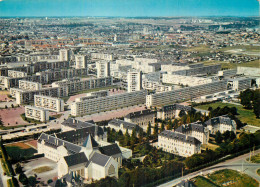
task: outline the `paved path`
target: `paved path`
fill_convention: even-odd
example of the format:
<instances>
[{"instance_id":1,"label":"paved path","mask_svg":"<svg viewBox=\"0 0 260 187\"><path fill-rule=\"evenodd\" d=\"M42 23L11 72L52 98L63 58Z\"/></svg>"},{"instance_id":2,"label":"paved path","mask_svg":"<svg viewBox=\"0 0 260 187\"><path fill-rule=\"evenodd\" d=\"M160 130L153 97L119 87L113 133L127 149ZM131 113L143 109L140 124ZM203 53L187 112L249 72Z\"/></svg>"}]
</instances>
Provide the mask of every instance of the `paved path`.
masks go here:
<instances>
[{"instance_id":1,"label":"paved path","mask_svg":"<svg viewBox=\"0 0 260 187\"><path fill-rule=\"evenodd\" d=\"M225 161L210 167L206 168L200 170L189 174L179 178L173 180L163 184L159 185L161 187L166 187L173 186L179 183L183 180L188 180L195 177L199 175L206 175L215 171L225 169L231 169L236 170L241 172L243 169L243 172L252 177L258 181L260 181L260 177L256 172L257 169L260 168L260 164L249 163L245 160L249 157L250 153L248 153L238 157L228 160ZM254 153L256 154L260 153L260 149L259 149Z\"/></svg>"}]
</instances>

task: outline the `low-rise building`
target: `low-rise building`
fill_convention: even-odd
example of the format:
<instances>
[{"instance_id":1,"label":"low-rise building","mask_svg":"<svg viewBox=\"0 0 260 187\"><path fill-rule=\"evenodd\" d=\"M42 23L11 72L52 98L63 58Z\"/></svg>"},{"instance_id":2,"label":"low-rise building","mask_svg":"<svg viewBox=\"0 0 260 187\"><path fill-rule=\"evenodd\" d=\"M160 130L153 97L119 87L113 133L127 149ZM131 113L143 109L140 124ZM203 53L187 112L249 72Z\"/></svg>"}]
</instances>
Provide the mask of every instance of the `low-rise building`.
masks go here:
<instances>
[{"instance_id":1,"label":"low-rise building","mask_svg":"<svg viewBox=\"0 0 260 187\"><path fill-rule=\"evenodd\" d=\"M162 148L162 150L171 153L176 154L183 157L188 157L194 154L202 152L201 151L201 143L197 138L190 136L178 132L174 132L167 130L165 130L159 134L158 137L158 148Z\"/></svg>"},{"instance_id":2,"label":"low-rise building","mask_svg":"<svg viewBox=\"0 0 260 187\"><path fill-rule=\"evenodd\" d=\"M146 110L145 110L134 112L128 114L124 117L124 121L131 123L135 123L136 124L145 130L147 130L148 124L153 125L155 122L155 118L156 120L157 115L156 111L153 111L148 109Z\"/></svg>"},{"instance_id":3,"label":"low-rise building","mask_svg":"<svg viewBox=\"0 0 260 187\"><path fill-rule=\"evenodd\" d=\"M193 122L195 123L185 124L179 127L174 131L177 132L190 136L194 137L199 140L202 144L207 144L209 140L209 131L207 127L204 124L200 122Z\"/></svg>"},{"instance_id":4,"label":"low-rise building","mask_svg":"<svg viewBox=\"0 0 260 187\"><path fill-rule=\"evenodd\" d=\"M234 131L232 132L236 133L236 122L226 115L222 116L220 116L218 117L212 118L205 122L206 125L209 130L210 134L216 134L217 131L221 131L219 132L223 133L227 131Z\"/></svg>"},{"instance_id":5,"label":"low-rise building","mask_svg":"<svg viewBox=\"0 0 260 187\"><path fill-rule=\"evenodd\" d=\"M174 105L170 105L164 106L157 111L157 118L160 119L164 120L167 119L171 119L175 117L178 117L180 112L183 111L186 113L190 111L194 110L191 106L187 106L178 104L172 104Z\"/></svg>"},{"instance_id":6,"label":"low-rise building","mask_svg":"<svg viewBox=\"0 0 260 187\"><path fill-rule=\"evenodd\" d=\"M119 132L121 130L124 135L127 132L131 135L135 128L137 135L140 127L137 125L133 123L131 123L118 119L114 119L108 122L108 127L111 127L109 128L116 130L114 131Z\"/></svg>"}]
</instances>

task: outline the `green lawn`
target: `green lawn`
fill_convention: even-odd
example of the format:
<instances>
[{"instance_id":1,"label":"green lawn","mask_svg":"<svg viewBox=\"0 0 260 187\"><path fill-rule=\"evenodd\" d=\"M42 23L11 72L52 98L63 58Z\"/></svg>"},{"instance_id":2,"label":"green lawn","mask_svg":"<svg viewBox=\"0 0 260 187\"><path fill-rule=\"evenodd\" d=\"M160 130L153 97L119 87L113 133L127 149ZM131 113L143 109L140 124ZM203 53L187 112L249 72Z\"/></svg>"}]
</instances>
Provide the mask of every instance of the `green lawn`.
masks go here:
<instances>
[{"instance_id":1,"label":"green lawn","mask_svg":"<svg viewBox=\"0 0 260 187\"><path fill-rule=\"evenodd\" d=\"M218 103L213 103L204 105L196 106L195 108L203 109L204 110L208 110L209 107L212 107L214 109L218 107L222 108L226 106L231 107L236 107L239 115L237 115L238 119L240 119L243 123L247 123L247 124L256 126L260 127L260 119L256 119L256 117L252 110L248 110L243 108L244 107L240 105L236 105L227 103L217 102Z\"/></svg>"},{"instance_id":2,"label":"green lawn","mask_svg":"<svg viewBox=\"0 0 260 187\"><path fill-rule=\"evenodd\" d=\"M42 173L53 170L51 167L47 166L43 166L35 169L32 170L36 173Z\"/></svg>"},{"instance_id":3,"label":"green lawn","mask_svg":"<svg viewBox=\"0 0 260 187\"><path fill-rule=\"evenodd\" d=\"M218 51L222 51L225 52L231 50L241 49L247 52L258 52L260 51L260 47L258 46L243 45L236 45L238 46L226 47L221 49Z\"/></svg>"},{"instance_id":4,"label":"green lawn","mask_svg":"<svg viewBox=\"0 0 260 187\"><path fill-rule=\"evenodd\" d=\"M213 49L209 48L209 46L205 45L202 45L198 46L189 48L185 48L184 51L191 52L195 52L204 53L209 52Z\"/></svg>"},{"instance_id":5,"label":"green lawn","mask_svg":"<svg viewBox=\"0 0 260 187\"><path fill-rule=\"evenodd\" d=\"M18 161L22 158L27 158L33 156L37 151L34 149L33 148L23 149L19 147L15 146L7 146L5 147L8 155L12 160L16 160Z\"/></svg>"},{"instance_id":6,"label":"green lawn","mask_svg":"<svg viewBox=\"0 0 260 187\"><path fill-rule=\"evenodd\" d=\"M209 175L209 180L216 184L216 185L221 186L225 185L225 184L229 183L229 187L241 186L254 187L258 187L259 185L259 183L254 179L247 175L234 170L226 169L218 171L217 171L212 174Z\"/></svg>"},{"instance_id":7,"label":"green lawn","mask_svg":"<svg viewBox=\"0 0 260 187\"><path fill-rule=\"evenodd\" d=\"M194 179L194 184L198 187L217 187L217 185L212 182L208 179L204 177L200 176L199 176L195 178Z\"/></svg>"}]
</instances>

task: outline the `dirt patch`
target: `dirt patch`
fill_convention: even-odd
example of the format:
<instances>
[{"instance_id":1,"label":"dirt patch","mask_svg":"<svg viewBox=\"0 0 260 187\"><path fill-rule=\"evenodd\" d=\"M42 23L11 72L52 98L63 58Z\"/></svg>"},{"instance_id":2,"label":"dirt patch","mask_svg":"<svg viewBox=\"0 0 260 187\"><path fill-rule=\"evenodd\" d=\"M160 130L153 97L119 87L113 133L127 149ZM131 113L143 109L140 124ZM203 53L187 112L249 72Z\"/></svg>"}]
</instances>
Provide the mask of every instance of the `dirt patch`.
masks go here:
<instances>
[{"instance_id":1,"label":"dirt patch","mask_svg":"<svg viewBox=\"0 0 260 187\"><path fill-rule=\"evenodd\" d=\"M28 141L24 143L28 144L32 147L36 149L37 149L37 140L30 140L32 141Z\"/></svg>"},{"instance_id":2,"label":"dirt patch","mask_svg":"<svg viewBox=\"0 0 260 187\"><path fill-rule=\"evenodd\" d=\"M24 113L25 111L24 107L20 106L22 107L13 108L3 109L0 110L0 116L2 119L4 126L10 126L25 125L29 124L29 123L23 120L20 115Z\"/></svg>"},{"instance_id":3,"label":"dirt patch","mask_svg":"<svg viewBox=\"0 0 260 187\"><path fill-rule=\"evenodd\" d=\"M30 146L25 144L26 143L20 142L18 142L16 143L9 144L6 146L10 147L14 146L18 147L22 149L27 149L32 148Z\"/></svg>"},{"instance_id":4,"label":"dirt patch","mask_svg":"<svg viewBox=\"0 0 260 187\"><path fill-rule=\"evenodd\" d=\"M53 170L51 167L47 166L44 166L40 167L33 169L33 172L38 173L36 174L47 172Z\"/></svg>"}]
</instances>

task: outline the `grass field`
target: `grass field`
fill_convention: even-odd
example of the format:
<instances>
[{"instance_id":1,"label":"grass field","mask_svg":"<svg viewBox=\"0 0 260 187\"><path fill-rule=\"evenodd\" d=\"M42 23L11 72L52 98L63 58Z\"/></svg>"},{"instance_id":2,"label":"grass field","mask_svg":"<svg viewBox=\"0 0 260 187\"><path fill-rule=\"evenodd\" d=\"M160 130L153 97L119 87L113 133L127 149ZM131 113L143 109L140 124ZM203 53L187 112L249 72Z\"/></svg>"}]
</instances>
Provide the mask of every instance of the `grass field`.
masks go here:
<instances>
[{"instance_id":1,"label":"grass field","mask_svg":"<svg viewBox=\"0 0 260 187\"><path fill-rule=\"evenodd\" d=\"M51 167L47 166L43 166L38 168L33 169L34 172L38 174L41 173L42 173L53 170Z\"/></svg>"},{"instance_id":2,"label":"grass field","mask_svg":"<svg viewBox=\"0 0 260 187\"><path fill-rule=\"evenodd\" d=\"M219 50L220 51L227 52L231 50L234 50L241 49L247 52L258 52L260 51L260 47L258 46L242 45L236 45L238 46L226 47Z\"/></svg>"},{"instance_id":3,"label":"grass field","mask_svg":"<svg viewBox=\"0 0 260 187\"><path fill-rule=\"evenodd\" d=\"M202 45L194 47L184 49L184 51L191 52L195 52L204 53L209 52L213 49L208 48L210 47L206 45Z\"/></svg>"},{"instance_id":4,"label":"grass field","mask_svg":"<svg viewBox=\"0 0 260 187\"><path fill-rule=\"evenodd\" d=\"M6 146L6 150L10 158L13 160L19 161L22 158L28 158L34 155L37 151L34 149L28 146L27 148L26 146L26 148L19 145L17 145L15 146L10 144Z\"/></svg>"},{"instance_id":5,"label":"grass field","mask_svg":"<svg viewBox=\"0 0 260 187\"><path fill-rule=\"evenodd\" d=\"M240 66L241 67L253 67L260 68L260 60L254 60L254 61L242 63L238 64L239 63L230 63L226 61L203 61L204 65L208 65L221 64L221 67L224 68L230 69L234 69Z\"/></svg>"},{"instance_id":6,"label":"grass field","mask_svg":"<svg viewBox=\"0 0 260 187\"><path fill-rule=\"evenodd\" d=\"M254 187L258 187L259 185L259 184L256 180L245 174L243 174L237 171L228 169L224 169L224 170L217 171L212 174L209 175L209 180L213 182L215 184L219 186L221 186L226 185L230 187L241 186Z\"/></svg>"},{"instance_id":7,"label":"grass field","mask_svg":"<svg viewBox=\"0 0 260 187\"><path fill-rule=\"evenodd\" d=\"M203 147L201 148L206 150L207 148L213 150L214 150L220 146L210 143L206 144L204 144L201 146Z\"/></svg>"},{"instance_id":8,"label":"grass field","mask_svg":"<svg viewBox=\"0 0 260 187\"><path fill-rule=\"evenodd\" d=\"M239 115L237 115L238 119L240 119L243 123L247 123L247 124L260 127L260 119L256 119L256 117L252 110L247 110L243 108L244 107L240 105L236 105L227 103L217 102L218 103L214 103L203 105L197 106L194 108L199 108L204 110L208 110L209 107L212 107L214 109L218 107L222 108L226 106L231 107L236 107Z\"/></svg>"},{"instance_id":9,"label":"grass field","mask_svg":"<svg viewBox=\"0 0 260 187\"><path fill-rule=\"evenodd\" d=\"M251 162L254 163L260 163L260 153L256 155L251 157ZM249 160L249 159L248 158L248 160Z\"/></svg>"},{"instance_id":10,"label":"grass field","mask_svg":"<svg viewBox=\"0 0 260 187\"><path fill-rule=\"evenodd\" d=\"M208 179L204 177L200 176L199 176L195 178L194 179L195 182L193 183L198 187L217 187L217 185L212 182Z\"/></svg>"}]
</instances>

